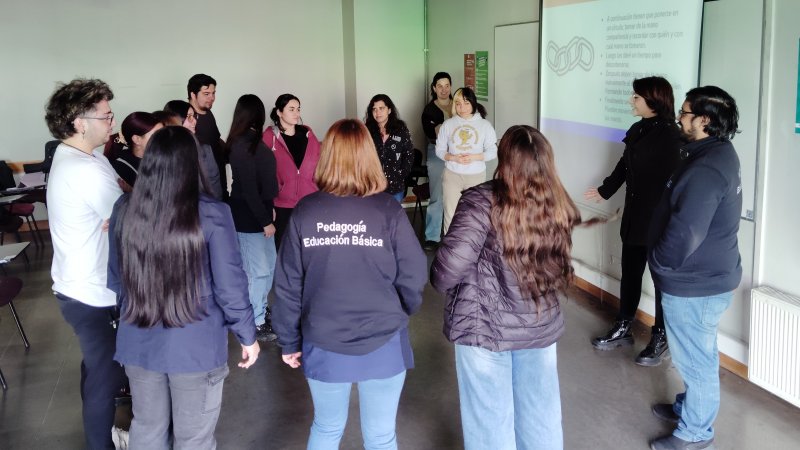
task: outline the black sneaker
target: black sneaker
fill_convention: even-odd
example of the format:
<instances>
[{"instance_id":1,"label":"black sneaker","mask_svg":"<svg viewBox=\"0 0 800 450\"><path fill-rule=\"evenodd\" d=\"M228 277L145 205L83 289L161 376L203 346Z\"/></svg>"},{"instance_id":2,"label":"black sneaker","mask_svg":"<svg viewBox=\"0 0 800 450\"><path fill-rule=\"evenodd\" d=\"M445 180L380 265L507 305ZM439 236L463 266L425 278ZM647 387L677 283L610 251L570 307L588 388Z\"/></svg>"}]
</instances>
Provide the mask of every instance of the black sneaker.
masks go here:
<instances>
[{"instance_id":1,"label":"black sneaker","mask_svg":"<svg viewBox=\"0 0 800 450\"><path fill-rule=\"evenodd\" d=\"M426 240L423 245L423 249L426 251L435 251L438 247L439 243L435 241L430 240Z\"/></svg>"},{"instance_id":2,"label":"black sneaker","mask_svg":"<svg viewBox=\"0 0 800 450\"><path fill-rule=\"evenodd\" d=\"M265 324L257 325L256 330L256 338L260 341L271 342L276 340L277 336L274 332L271 326L268 322L263 323Z\"/></svg>"},{"instance_id":3,"label":"black sneaker","mask_svg":"<svg viewBox=\"0 0 800 450\"><path fill-rule=\"evenodd\" d=\"M602 350L610 350L624 346L629 346L633 344L633 338L630 331L632 323L632 320L618 320L606 334L602 336L596 337L591 340L592 345L597 349Z\"/></svg>"},{"instance_id":4,"label":"black sneaker","mask_svg":"<svg viewBox=\"0 0 800 450\"><path fill-rule=\"evenodd\" d=\"M660 404L655 404L650 408L654 416L662 420L676 424L679 422L680 418L674 411L673 404L662 403Z\"/></svg>"}]
</instances>

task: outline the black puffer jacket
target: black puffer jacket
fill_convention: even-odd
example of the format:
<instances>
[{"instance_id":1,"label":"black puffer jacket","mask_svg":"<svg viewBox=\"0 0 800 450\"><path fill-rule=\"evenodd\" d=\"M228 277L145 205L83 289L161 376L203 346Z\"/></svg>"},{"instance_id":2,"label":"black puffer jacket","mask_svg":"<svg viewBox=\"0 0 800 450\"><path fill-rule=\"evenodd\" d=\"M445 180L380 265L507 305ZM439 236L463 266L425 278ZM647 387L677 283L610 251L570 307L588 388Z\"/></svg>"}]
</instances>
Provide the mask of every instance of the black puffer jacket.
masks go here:
<instances>
[{"instance_id":1,"label":"black puffer jacket","mask_svg":"<svg viewBox=\"0 0 800 450\"><path fill-rule=\"evenodd\" d=\"M456 344L481 347L493 351L503 351L546 347L557 341L564 331L564 322L556 292L540 297L536 302L529 298L524 298L519 289L516 275L504 262L501 245L490 223L490 213L493 195L493 180L468 189L463 192L447 234L442 240L431 268L431 283L435 289L448 295L444 315L444 333L448 340Z\"/></svg>"}]
</instances>

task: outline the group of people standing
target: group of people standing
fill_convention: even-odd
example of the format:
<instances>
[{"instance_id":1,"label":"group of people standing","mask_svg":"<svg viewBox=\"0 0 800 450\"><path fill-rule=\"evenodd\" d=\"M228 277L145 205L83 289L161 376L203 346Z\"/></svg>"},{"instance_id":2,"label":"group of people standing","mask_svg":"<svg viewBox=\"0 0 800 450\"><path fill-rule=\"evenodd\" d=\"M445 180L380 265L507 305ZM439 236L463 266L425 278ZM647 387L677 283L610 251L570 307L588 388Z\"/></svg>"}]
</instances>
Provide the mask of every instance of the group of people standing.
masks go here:
<instances>
[{"instance_id":1,"label":"group of people standing","mask_svg":"<svg viewBox=\"0 0 800 450\"><path fill-rule=\"evenodd\" d=\"M52 275L60 309L78 336L83 356L81 387L87 448L111 448L115 393L128 381L134 403L129 448L212 448L227 367L228 330L242 346L242 369L254 365L260 352L258 340L279 340L283 362L305 374L315 408L308 444L309 449L337 449L346 424L351 385L357 383L365 448L396 448L396 413L407 370L415 365L408 331L409 317L419 310L426 282L447 296L443 332L455 349L464 443L467 449L563 448L556 344L565 327L559 297L574 278L570 255L572 228L603 221L585 221L560 181L549 141L532 126L512 126L499 141L472 89L459 88L451 98L449 74L436 73L422 120L427 138L431 199L426 218L425 247L438 247L429 273L425 255L401 203L413 157L410 133L389 96L372 97L363 120L342 119L332 125L321 142L301 119L299 98L291 94L279 95L269 115L259 97L247 93L238 99L227 139L222 141L211 112L217 82L203 73L189 79L188 101L170 100L162 111L132 113L123 121L119 146L107 145L108 159L97 148L109 142L116 121L110 107L113 92L103 81L79 79L58 87L47 104L46 123L60 143L51 166L48 204L54 248ZM735 238L741 201L737 157L729 141L736 131L737 113L734 99L717 87L690 90L675 126L671 86L661 77L634 80L633 113L643 118L626 134L623 158L601 187L587 191L587 199L608 199L625 181L628 191L622 225L623 251L622 311L611 332L592 341L599 349L628 344L645 264L649 262L662 304L651 341L636 362L656 365L669 349L687 387L674 404L653 406L655 415L678 423L674 433L651 443L654 449L702 448L713 441L713 422L719 403L715 331L741 275ZM498 157L498 168L486 182L485 161ZM229 194L224 169L229 162L233 179ZM271 313L265 300L271 288L275 291ZM680 148L679 135L690 143Z\"/></svg>"}]
</instances>

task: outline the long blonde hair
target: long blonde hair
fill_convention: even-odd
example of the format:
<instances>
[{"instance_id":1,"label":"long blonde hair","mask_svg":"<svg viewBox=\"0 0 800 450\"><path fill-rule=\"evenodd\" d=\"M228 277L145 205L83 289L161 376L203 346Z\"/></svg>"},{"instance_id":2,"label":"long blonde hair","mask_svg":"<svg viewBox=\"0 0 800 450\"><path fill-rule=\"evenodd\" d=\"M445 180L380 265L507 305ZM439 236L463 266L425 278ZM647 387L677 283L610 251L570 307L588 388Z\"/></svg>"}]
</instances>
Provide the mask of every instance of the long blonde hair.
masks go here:
<instances>
[{"instance_id":1,"label":"long blonde hair","mask_svg":"<svg viewBox=\"0 0 800 450\"><path fill-rule=\"evenodd\" d=\"M341 119L333 124L326 134L321 147L321 154L315 173L314 180L320 190L339 196L347 196L351 195L363 197L382 192L386 189L387 182L382 169L374 144L366 127L362 122L354 119Z\"/></svg>"},{"instance_id":2,"label":"long blonde hair","mask_svg":"<svg viewBox=\"0 0 800 450\"><path fill-rule=\"evenodd\" d=\"M525 124L510 127L503 136L498 147L499 163L494 175L494 199L491 210L491 222L502 244L504 259L516 276L523 295L530 295L535 299L550 292L563 290L571 283L573 276L570 253L572 247L571 230L581 222L580 212L565 190L557 174L551 145L539 131Z\"/></svg>"}]
</instances>

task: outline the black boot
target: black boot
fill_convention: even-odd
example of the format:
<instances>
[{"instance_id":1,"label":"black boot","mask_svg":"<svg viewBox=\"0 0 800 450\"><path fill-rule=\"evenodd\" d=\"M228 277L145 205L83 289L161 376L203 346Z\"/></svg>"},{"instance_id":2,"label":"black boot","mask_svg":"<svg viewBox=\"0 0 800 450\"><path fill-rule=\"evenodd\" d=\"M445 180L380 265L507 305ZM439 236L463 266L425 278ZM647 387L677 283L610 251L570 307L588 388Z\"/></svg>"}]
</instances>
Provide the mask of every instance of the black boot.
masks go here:
<instances>
[{"instance_id":1,"label":"black boot","mask_svg":"<svg viewBox=\"0 0 800 450\"><path fill-rule=\"evenodd\" d=\"M659 366L663 360L669 357L669 352L667 339L665 330L661 328L653 327L650 341L643 351L638 356L635 362L639 365L648 367Z\"/></svg>"},{"instance_id":2,"label":"black boot","mask_svg":"<svg viewBox=\"0 0 800 450\"><path fill-rule=\"evenodd\" d=\"M273 329L271 325L271 312L267 309L265 317L265 323L261 325L257 325L256 328L257 333L256 334L257 340L271 342L276 340L277 336Z\"/></svg>"},{"instance_id":3,"label":"black boot","mask_svg":"<svg viewBox=\"0 0 800 450\"><path fill-rule=\"evenodd\" d=\"M632 324L632 320L617 320L607 334L592 339L591 343L596 349L603 350L609 350L624 346L628 346L633 344L633 338L630 329Z\"/></svg>"}]
</instances>

